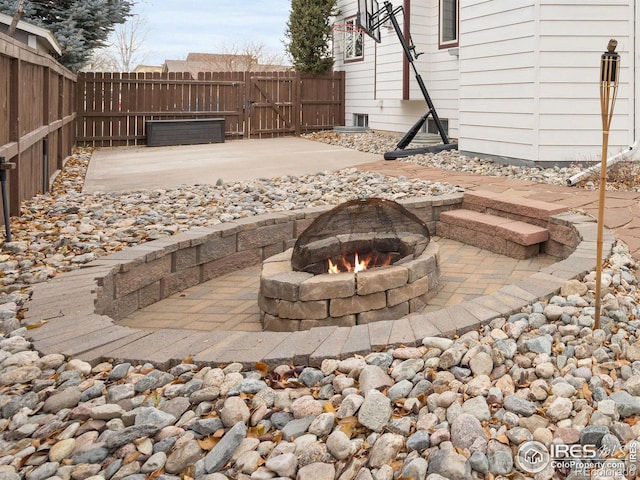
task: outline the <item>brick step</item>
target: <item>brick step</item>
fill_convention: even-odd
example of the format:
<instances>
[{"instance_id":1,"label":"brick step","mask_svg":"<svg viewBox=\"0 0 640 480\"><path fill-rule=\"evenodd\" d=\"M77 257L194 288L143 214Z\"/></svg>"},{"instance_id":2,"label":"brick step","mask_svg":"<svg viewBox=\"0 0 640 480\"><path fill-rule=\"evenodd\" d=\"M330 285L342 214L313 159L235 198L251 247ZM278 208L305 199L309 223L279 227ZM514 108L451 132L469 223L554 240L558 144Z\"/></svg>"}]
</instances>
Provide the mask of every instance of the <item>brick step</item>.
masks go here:
<instances>
[{"instance_id":1,"label":"brick step","mask_svg":"<svg viewBox=\"0 0 640 480\"><path fill-rule=\"evenodd\" d=\"M544 227L546 227L551 216L567 211L568 207L552 203L531 199L516 197L510 197L500 193L485 191L469 191L464 193L462 208L475 211L509 218Z\"/></svg>"},{"instance_id":2,"label":"brick step","mask_svg":"<svg viewBox=\"0 0 640 480\"><path fill-rule=\"evenodd\" d=\"M437 228L438 235L478 247L487 250L514 258L521 259L530 258L540 253L540 245L549 239L549 231L545 228L520 221L498 216L465 209L459 209L441 213Z\"/></svg>"}]
</instances>

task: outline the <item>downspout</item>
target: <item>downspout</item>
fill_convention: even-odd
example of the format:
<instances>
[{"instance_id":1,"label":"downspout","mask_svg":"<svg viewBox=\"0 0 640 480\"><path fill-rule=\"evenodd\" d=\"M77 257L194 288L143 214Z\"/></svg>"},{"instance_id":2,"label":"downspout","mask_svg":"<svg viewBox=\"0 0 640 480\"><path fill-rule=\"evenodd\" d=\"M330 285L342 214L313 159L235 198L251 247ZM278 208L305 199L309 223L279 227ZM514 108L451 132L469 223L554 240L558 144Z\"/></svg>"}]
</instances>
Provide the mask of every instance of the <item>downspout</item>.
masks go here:
<instances>
[{"instance_id":1,"label":"downspout","mask_svg":"<svg viewBox=\"0 0 640 480\"><path fill-rule=\"evenodd\" d=\"M636 153L640 143L637 138L634 143L625 150L607 158L607 168L608 168L623 160L630 158ZM574 186L581 181L600 171L602 162L598 162L598 163L570 177L567 181L567 186Z\"/></svg>"},{"instance_id":2,"label":"downspout","mask_svg":"<svg viewBox=\"0 0 640 480\"><path fill-rule=\"evenodd\" d=\"M638 65L635 59L640 47L640 35L638 35L637 30L640 25L640 20L638 16L640 12L634 0L633 5L634 12L633 21L634 51L631 60L632 63L630 71L634 72L633 80L630 84L631 96L633 100L633 115L634 135L635 141L625 150L607 158L607 169L623 160L630 159L638 153L638 149L640 145L640 141L637 137L638 106L635 93L637 84L640 79L640 73L638 70ZM600 171L602 162L599 162L589 168L570 177L567 181L567 186L574 186L579 182Z\"/></svg>"}]
</instances>

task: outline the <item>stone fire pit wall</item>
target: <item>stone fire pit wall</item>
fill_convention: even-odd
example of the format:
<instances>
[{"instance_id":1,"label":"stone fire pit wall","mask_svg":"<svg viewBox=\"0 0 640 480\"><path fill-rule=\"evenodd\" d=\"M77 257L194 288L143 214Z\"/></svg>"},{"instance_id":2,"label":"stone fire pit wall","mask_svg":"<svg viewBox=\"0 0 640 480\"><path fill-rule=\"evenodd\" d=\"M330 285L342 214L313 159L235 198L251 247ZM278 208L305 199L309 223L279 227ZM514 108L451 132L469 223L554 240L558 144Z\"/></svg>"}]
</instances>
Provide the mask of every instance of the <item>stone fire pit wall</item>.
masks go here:
<instances>
[{"instance_id":1,"label":"stone fire pit wall","mask_svg":"<svg viewBox=\"0 0 640 480\"><path fill-rule=\"evenodd\" d=\"M439 276L439 253L437 244L431 242L416 259L355 273L351 272L315 275L310 273L294 271L291 266L292 249L265 260L262 267L259 300L263 329L271 331L290 331L305 330L318 326L352 326L390 319L398 319L422 309L435 294Z\"/></svg>"},{"instance_id":2,"label":"stone fire pit wall","mask_svg":"<svg viewBox=\"0 0 640 480\"><path fill-rule=\"evenodd\" d=\"M282 212L244 218L210 227L197 228L176 236L160 239L125 250L100 259L92 263L92 270L105 269L97 278L96 298L90 301L95 304L95 313L117 320L122 319L136 311L188 288L228 273L259 264L266 259L293 247L298 236L320 215L334 207L329 206L301 211ZM462 193L434 197L416 198L398 201L428 225L430 232L435 233L437 221L441 212L461 207Z\"/></svg>"}]
</instances>

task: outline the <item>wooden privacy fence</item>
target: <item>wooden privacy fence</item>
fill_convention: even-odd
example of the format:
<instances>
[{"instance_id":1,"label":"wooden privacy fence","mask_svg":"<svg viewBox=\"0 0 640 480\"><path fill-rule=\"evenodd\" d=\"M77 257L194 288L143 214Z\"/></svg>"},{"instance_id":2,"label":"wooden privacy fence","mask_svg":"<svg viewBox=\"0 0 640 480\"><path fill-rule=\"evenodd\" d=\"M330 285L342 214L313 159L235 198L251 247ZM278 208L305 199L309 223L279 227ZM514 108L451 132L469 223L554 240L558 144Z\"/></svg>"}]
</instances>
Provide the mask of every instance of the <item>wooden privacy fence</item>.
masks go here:
<instances>
[{"instance_id":1,"label":"wooden privacy fence","mask_svg":"<svg viewBox=\"0 0 640 480\"><path fill-rule=\"evenodd\" d=\"M49 179L61 168L64 158L71 154L75 141L75 90L76 76L50 57L39 53L5 34L0 34L0 157L4 157L6 161L16 163L16 167L7 174L9 209L12 215L18 215L20 202L48 189Z\"/></svg>"},{"instance_id":2,"label":"wooden privacy fence","mask_svg":"<svg viewBox=\"0 0 640 480\"><path fill-rule=\"evenodd\" d=\"M163 120L213 118L224 118L226 138L260 138L299 134L344 125L344 72L333 72L325 75L315 76L286 71L282 72L239 72L201 73L196 80L188 73L82 73L78 75L77 94L77 141L80 146L124 146L144 144L146 140L145 121L150 120Z\"/></svg>"}]
</instances>

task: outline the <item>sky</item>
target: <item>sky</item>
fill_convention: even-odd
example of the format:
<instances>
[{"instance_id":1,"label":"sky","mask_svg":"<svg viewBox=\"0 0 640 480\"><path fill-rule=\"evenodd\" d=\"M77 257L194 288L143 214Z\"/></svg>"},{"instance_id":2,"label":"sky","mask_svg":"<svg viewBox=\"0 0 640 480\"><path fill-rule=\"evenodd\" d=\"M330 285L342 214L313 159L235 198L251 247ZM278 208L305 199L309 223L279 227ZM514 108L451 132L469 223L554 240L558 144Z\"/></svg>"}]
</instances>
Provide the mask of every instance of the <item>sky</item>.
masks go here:
<instances>
[{"instance_id":1,"label":"sky","mask_svg":"<svg viewBox=\"0 0 640 480\"><path fill-rule=\"evenodd\" d=\"M235 47L239 49L248 43L262 43L267 51L280 53L287 60L283 43L290 10L290 0L137 0L133 11L146 21L148 30L144 44L144 63L148 65L161 65L167 59L184 60L189 52L202 53L224 53L224 48Z\"/></svg>"}]
</instances>

